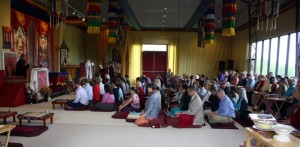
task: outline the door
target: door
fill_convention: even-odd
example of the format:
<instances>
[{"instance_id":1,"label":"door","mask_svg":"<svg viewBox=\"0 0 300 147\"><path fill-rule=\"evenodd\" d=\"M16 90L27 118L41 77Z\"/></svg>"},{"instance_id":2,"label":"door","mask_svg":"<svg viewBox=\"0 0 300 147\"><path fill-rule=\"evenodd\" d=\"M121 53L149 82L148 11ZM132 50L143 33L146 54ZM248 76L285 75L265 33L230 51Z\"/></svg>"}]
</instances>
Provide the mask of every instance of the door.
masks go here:
<instances>
[{"instance_id":1,"label":"door","mask_svg":"<svg viewBox=\"0 0 300 147\"><path fill-rule=\"evenodd\" d=\"M152 81L153 81L157 74L160 74L163 79L165 80L166 71L167 65L166 66L167 58L167 52L143 52L143 56L142 60L143 60L142 74L148 76L146 77L150 77Z\"/></svg>"}]
</instances>

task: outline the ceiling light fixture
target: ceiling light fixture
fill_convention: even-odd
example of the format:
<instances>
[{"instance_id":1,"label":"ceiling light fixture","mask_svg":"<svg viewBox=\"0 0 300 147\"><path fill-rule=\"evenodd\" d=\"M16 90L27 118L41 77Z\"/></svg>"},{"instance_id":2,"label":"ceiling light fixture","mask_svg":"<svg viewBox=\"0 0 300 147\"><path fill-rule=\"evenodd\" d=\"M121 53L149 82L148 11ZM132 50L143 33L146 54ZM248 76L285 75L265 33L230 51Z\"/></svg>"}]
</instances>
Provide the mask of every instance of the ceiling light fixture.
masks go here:
<instances>
[{"instance_id":1,"label":"ceiling light fixture","mask_svg":"<svg viewBox=\"0 0 300 147\"><path fill-rule=\"evenodd\" d=\"M167 17L166 13L167 7L167 3L166 2L168 1L165 1L163 9L163 13L162 26L162 30L165 30L166 17Z\"/></svg>"},{"instance_id":2,"label":"ceiling light fixture","mask_svg":"<svg viewBox=\"0 0 300 147\"><path fill-rule=\"evenodd\" d=\"M85 21L86 15L85 14L80 12L79 10L75 8L71 5L68 3L67 2L67 7L71 9L73 12L72 14L75 15L80 19L82 19L82 21Z\"/></svg>"},{"instance_id":3,"label":"ceiling light fixture","mask_svg":"<svg viewBox=\"0 0 300 147\"><path fill-rule=\"evenodd\" d=\"M83 16L82 21L85 21L85 18Z\"/></svg>"}]
</instances>

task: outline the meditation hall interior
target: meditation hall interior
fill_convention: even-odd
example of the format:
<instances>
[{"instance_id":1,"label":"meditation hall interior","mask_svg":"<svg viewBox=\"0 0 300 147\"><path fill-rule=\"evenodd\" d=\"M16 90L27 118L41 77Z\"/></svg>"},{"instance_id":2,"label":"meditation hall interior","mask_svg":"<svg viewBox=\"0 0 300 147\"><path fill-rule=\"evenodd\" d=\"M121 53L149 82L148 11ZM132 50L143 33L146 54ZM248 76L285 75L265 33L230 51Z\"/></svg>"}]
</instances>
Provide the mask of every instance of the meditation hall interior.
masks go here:
<instances>
[{"instance_id":1,"label":"meditation hall interior","mask_svg":"<svg viewBox=\"0 0 300 147\"><path fill-rule=\"evenodd\" d=\"M169 147L296 147L300 146L300 0L0 0L0 147Z\"/></svg>"}]
</instances>

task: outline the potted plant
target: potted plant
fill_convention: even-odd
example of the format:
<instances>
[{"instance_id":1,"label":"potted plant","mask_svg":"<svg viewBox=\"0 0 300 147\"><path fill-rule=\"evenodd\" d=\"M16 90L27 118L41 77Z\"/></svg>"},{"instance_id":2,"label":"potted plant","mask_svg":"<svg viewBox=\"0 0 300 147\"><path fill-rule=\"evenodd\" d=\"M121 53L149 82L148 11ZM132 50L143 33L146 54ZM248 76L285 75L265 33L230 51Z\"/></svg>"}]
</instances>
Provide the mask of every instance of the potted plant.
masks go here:
<instances>
[{"instance_id":1,"label":"potted plant","mask_svg":"<svg viewBox=\"0 0 300 147\"><path fill-rule=\"evenodd\" d=\"M47 87L42 88L40 91L41 94L44 98L46 102L47 102L50 95L52 91L53 90L49 87L51 86L47 86Z\"/></svg>"}]
</instances>

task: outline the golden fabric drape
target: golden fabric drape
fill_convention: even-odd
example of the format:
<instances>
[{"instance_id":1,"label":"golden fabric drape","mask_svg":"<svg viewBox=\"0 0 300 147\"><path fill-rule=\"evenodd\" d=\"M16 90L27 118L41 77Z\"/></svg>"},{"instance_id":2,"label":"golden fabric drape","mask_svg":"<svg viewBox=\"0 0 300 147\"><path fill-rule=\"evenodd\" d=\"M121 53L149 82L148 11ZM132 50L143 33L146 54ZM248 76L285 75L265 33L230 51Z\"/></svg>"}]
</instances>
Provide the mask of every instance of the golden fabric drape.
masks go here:
<instances>
[{"instance_id":1,"label":"golden fabric drape","mask_svg":"<svg viewBox=\"0 0 300 147\"><path fill-rule=\"evenodd\" d=\"M122 45L121 47L120 45L120 49L121 63L121 73L122 77L124 77L126 73L126 68L125 70L126 64L125 66L126 62L126 56L128 51L130 40L130 27L128 26L125 27L125 32L124 41Z\"/></svg>"},{"instance_id":2,"label":"golden fabric drape","mask_svg":"<svg viewBox=\"0 0 300 147\"><path fill-rule=\"evenodd\" d=\"M98 46L99 62L101 63L98 63L103 65L105 58L106 51L108 46L108 27L106 26L101 26L100 30L100 34L97 34Z\"/></svg>"},{"instance_id":3,"label":"golden fabric drape","mask_svg":"<svg viewBox=\"0 0 300 147\"><path fill-rule=\"evenodd\" d=\"M189 75L202 74L209 77L214 77L218 72L218 61L223 60L223 61L227 61L231 56L232 40L233 39L225 37L227 38L221 36L221 34L216 34L215 38L215 42L214 46L206 45L204 49L202 48L198 48L197 45L197 33L181 33L180 36L180 46L179 44L180 49L178 50L179 56L178 62L179 60L178 74L181 75L185 73Z\"/></svg>"},{"instance_id":4,"label":"golden fabric drape","mask_svg":"<svg viewBox=\"0 0 300 147\"><path fill-rule=\"evenodd\" d=\"M178 40L176 39L172 39L169 41L168 50L168 69L172 69L171 70L174 74L175 76L178 72L178 56L177 52L178 44Z\"/></svg>"},{"instance_id":5,"label":"golden fabric drape","mask_svg":"<svg viewBox=\"0 0 300 147\"><path fill-rule=\"evenodd\" d=\"M131 81L132 85L135 85L136 81L135 80L137 76L138 78L141 74L142 58L142 43L141 39L131 39L131 43L129 53L129 73L130 83Z\"/></svg>"}]
</instances>

